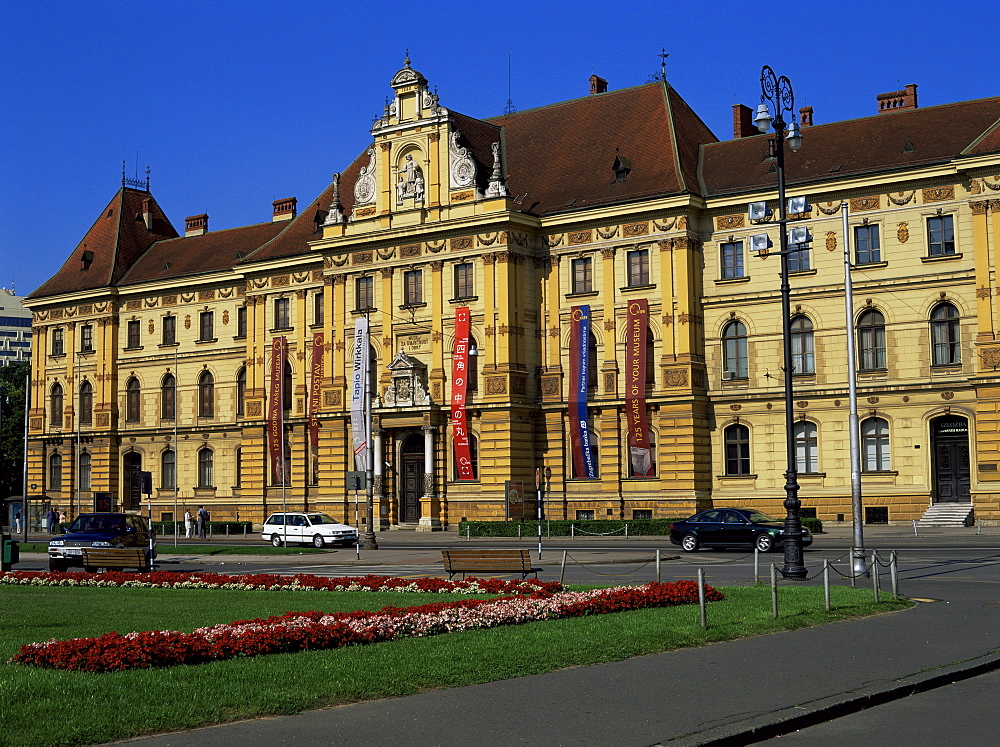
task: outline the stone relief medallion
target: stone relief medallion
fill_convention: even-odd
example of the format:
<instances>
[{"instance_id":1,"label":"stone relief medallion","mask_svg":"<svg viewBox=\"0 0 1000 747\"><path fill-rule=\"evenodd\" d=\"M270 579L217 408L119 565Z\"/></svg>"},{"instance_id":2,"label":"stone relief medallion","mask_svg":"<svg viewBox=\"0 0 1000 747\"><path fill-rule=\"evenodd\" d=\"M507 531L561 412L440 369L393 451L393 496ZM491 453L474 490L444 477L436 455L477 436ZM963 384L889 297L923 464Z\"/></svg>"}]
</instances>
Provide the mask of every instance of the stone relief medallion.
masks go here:
<instances>
[{"instance_id":1,"label":"stone relief medallion","mask_svg":"<svg viewBox=\"0 0 1000 747\"><path fill-rule=\"evenodd\" d=\"M901 243L906 243L909 238L909 234L908 225L905 221L898 224L897 231L897 240Z\"/></svg>"},{"instance_id":2,"label":"stone relief medallion","mask_svg":"<svg viewBox=\"0 0 1000 747\"><path fill-rule=\"evenodd\" d=\"M449 149L451 189L474 187L476 178L476 165L468 148L459 145L461 134L458 130L454 130L451 134Z\"/></svg>"},{"instance_id":3,"label":"stone relief medallion","mask_svg":"<svg viewBox=\"0 0 1000 747\"><path fill-rule=\"evenodd\" d=\"M355 203L358 205L366 204L374 201L377 190L377 186L375 173L376 165L375 151L374 147L370 147L366 153L370 158L369 164L361 170L355 184Z\"/></svg>"}]
</instances>

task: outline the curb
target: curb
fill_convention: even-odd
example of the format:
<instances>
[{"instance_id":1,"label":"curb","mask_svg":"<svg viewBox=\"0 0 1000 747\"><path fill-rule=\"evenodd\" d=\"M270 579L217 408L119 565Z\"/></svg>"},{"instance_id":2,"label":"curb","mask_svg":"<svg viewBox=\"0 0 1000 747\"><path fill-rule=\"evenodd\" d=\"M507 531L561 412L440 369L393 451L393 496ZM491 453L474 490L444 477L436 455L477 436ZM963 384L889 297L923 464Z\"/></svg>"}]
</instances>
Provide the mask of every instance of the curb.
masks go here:
<instances>
[{"instance_id":1,"label":"curb","mask_svg":"<svg viewBox=\"0 0 1000 747\"><path fill-rule=\"evenodd\" d=\"M674 747L692 747L708 745L728 746L746 745L785 735L792 732L922 692L931 690L1000 669L1000 652L995 651L979 657L901 678L884 685L869 686L727 724L663 741L658 744Z\"/></svg>"}]
</instances>

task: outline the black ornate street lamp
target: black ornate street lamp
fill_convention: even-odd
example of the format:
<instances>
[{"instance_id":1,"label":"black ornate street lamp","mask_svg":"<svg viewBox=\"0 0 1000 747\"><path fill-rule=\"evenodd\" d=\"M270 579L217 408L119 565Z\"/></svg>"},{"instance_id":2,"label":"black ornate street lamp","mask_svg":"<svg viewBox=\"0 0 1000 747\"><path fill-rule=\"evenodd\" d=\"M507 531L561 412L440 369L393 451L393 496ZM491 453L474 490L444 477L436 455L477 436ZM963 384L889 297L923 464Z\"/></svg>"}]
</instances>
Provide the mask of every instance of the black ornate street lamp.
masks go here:
<instances>
[{"instance_id":1,"label":"black ornate street lamp","mask_svg":"<svg viewBox=\"0 0 1000 747\"><path fill-rule=\"evenodd\" d=\"M802 580L808 576L803 563L802 541L795 446L793 407L793 360L791 336L789 270L789 245L787 233L788 216L785 195L784 154L785 141L794 151L800 147L802 139L798 123L794 121L794 97L791 83L786 76L777 77L772 69L765 64L761 73L761 101L754 122L763 134L773 127L775 136L770 142L772 156L776 159L779 209L780 248L782 341L784 369L784 396L787 462L784 505L786 513L783 535L784 565L780 572L787 578ZM787 112L792 122L786 124L783 115ZM775 114L772 118L768 103Z\"/></svg>"}]
</instances>

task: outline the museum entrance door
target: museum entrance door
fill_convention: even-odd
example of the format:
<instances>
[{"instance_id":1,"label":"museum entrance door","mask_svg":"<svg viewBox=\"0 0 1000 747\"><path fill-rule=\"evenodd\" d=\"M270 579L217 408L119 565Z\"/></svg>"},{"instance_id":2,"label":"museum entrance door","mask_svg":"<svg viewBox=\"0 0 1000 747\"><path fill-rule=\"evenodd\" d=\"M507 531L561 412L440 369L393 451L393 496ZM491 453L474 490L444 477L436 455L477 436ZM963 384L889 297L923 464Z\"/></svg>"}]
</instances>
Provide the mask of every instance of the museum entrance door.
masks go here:
<instances>
[{"instance_id":1,"label":"museum entrance door","mask_svg":"<svg viewBox=\"0 0 1000 747\"><path fill-rule=\"evenodd\" d=\"M420 521L421 511L420 499L423 491L424 457L424 440L422 435L410 434L404 441L401 448L402 476L399 487L400 515L402 523L414 523Z\"/></svg>"},{"instance_id":2,"label":"museum entrance door","mask_svg":"<svg viewBox=\"0 0 1000 747\"><path fill-rule=\"evenodd\" d=\"M971 501L970 486L970 465L968 435L968 419L959 416L949 415L933 420L931 426L933 461L934 501L938 503L958 502L963 503Z\"/></svg>"}]
</instances>

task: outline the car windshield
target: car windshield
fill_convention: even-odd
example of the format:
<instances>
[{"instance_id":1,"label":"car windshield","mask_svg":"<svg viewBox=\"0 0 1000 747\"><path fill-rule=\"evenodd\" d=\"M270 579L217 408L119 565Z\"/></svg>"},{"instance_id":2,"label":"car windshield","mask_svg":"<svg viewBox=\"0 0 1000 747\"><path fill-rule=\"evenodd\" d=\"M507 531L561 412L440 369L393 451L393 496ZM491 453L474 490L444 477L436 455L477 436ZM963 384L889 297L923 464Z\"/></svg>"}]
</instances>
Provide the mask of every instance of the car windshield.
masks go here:
<instances>
[{"instance_id":1,"label":"car windshield","mask_svg":"<svg viewBox=\"0 0 1000 747\"><path fill-rule=\"evenodd\" d=\"M120 532L124 530L125 524L125 517L117 515L81 515L75 519L68 530L69 532L88 531L113 531Z\"/></svg>"},{"instance_id":2,"label":"car windshield","mask_svg":"<svg viewBox=\"0 0 1000 747\"><path fill-rule=\"evenodd\" d=\"M750 523L780 523L779 521L758 511L749 511L745 514Z\"/></svg>"},{"instance_id":3,"label":"car windshield","mask_svg":"<svg viewBox=\"0 0 1000 747\"><path fill-rule=\"evenodd\" d=\"M329 524L338 524L340 523L328 515L324 514L309 514L308 519L312 525Z\"/></svg>"}]
</instances>

